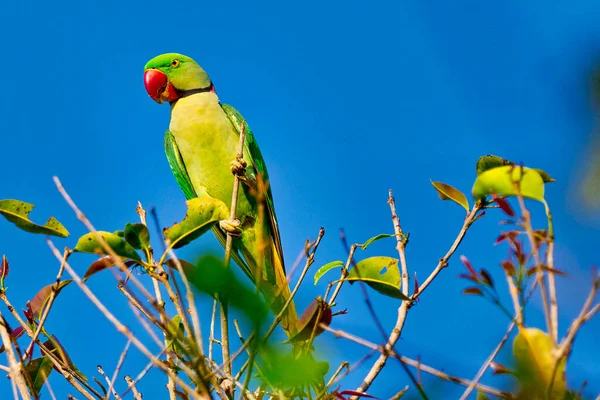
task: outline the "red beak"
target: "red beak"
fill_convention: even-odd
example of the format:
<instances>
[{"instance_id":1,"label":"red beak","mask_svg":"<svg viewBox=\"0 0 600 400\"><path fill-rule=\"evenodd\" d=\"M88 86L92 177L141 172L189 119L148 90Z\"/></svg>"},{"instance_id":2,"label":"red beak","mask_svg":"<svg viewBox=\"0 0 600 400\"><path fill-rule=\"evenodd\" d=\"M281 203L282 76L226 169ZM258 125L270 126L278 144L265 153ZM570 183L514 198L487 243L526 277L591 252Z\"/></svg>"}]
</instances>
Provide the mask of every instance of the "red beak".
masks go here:
<instances>
[{"instance_id":1,"label":"red beak","mask_svg":"<svg viewBox=\"0 0 600 400\"><path fill-rule=\"evenodd\" d=\"M144 74L144 84L147 92L152 99L158 103L162 103L161 96L165 90L168 84L168 80L166 75L162 72L158 70L152 69L147 69Z\"/></svg>"}]
</instances>

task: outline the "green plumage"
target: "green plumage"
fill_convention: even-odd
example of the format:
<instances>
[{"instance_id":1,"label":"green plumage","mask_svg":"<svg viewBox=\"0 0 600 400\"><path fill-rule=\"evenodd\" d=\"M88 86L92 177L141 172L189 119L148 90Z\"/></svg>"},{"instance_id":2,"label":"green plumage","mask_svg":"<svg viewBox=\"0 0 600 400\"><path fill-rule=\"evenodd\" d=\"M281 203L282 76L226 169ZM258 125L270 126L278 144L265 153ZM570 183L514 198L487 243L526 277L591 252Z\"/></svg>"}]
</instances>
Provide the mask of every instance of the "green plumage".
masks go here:
<instances>
[{"instance_id":1,"label":"green plumage","mask_svg":"<svg viewBox=\"0 0 600 400\"><path fill-rule=\"evenodd\" d=\"M243 121L245 136L243 159L247 162L246 174L239 190L236 216L241 222L241 235L233 240L232 258L259 287L275 314L279 313L290 295L286 277L279 231L270 186L259 197L263 199L264 221L260 224L258 200L256 196L257 180L259 175L268 182L267 168L253 133L239 112L230 105L221 104L214 91L207 90L212 84L206 73L191 58L178 54L166 54L155 58L146 65L145 70L154 69L162 72L167 76L169 84L173 86L181 96L171 103L171 122L165 136L165 150L169 164L178 183L187 198L209 196L219 199L227 205L231 205L234 178L229 166L236 156L240 133ZM281 325L289 336L294 333L298 316L292 302L284 314ZM212 230L221 244L225 246L226 234L217 224ZM262 258L264 265L257 265Z\"/></svg>"}]
</instances>

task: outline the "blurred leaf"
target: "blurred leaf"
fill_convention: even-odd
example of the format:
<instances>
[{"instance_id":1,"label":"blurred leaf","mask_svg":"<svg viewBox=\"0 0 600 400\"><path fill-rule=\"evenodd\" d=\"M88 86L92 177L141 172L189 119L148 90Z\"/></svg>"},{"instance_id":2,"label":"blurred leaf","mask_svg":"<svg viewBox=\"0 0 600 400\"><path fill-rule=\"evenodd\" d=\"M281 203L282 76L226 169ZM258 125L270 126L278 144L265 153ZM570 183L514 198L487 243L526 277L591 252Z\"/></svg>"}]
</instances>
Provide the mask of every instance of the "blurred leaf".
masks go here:
<instances>
[{"instance_id":1,"label":"blurred leaf","mask_svg":"<svg viewBox=\"0 0 600 400\"><path fill-rule=\"evenodd\" d=\"M519 381L521 388L518 398L544 399L549 398L553 400L563 399L566 391L565 372L565 359L563 358L559 363L554 380L552 391L549 397L546 396L554 368L554 358L552 354L552 342L549 336L544 332L536 328L525 328L520 330L519 334L515 338L513 344L513 353L516 360L516 375Z\"/></svg>"},{"instance_id":2,"label":"blurred leaf","mask_svg":"<svg viewBox=\"0 0 600 400\"><path fill-rule=\"evenodd\" d=\"M188 273L192 273L195 271L196 267L195 265L187 261L186 261L179 258L177 259L182 269L186 275L188 277ZM170 259L166 260L164 264L168 265L168 266L176 271L178 271L177 263L176 263L174 259Z\"/></svg>"},{"instance_id":3,"label":"blurred leaf","mask_svg":"<svg viewBox=\"0 0 600 400\"><path fill-rule=\"evenodd\" d=\"M490 399L484 392L478 391L477 393L476 400L490 400Z\"/></svg>"},{"instance_id":4,"label":"blurred leaf","mask_svg":"<svg viewBox=\"0 0 600 400\"><path fill-rule=\"evenodd\" d=\"M52 283L42 288L34 297L30 302L31 310L33 314L33 318L37 318L45 306L52 292L52 289L55 284L56 283ZM72 282L72 280L65 280L60 282L57 288L56 293L56 298L61 290L66 286Z\"/></svg>"},{"instance_id":5,"label":"blurred leaf","mask_svg":"<svg viewBox=\"0 0 600 400\"><path fill-rule=\"evenodd\" d=\"M323 385L324 377L327 373L330 365L326 362L319 362L315 360L311 352L305 353L304 352L296 356L288 352L283 351L279 348L267 347L260 354L259 363L265 380L276 388L282 390L286 390L304 387L311 385Z\"/></svg>"},{"instance_id":6,"label":"blurred leaf","mask_svg":"<svg viewBox=\"0 0 600 400\"><path fill-rule=\"evenodd\" d=\"M31 360L26 366L26 367L33 382L33 392L36 397L38 396L45 382L52 371L53 367L53 364L51 360L48 356L45 356Z\"/></svg>"},{"instance_id":7,"label":"blurred leaf","mask_svg":"<svg viewBox=\"0 0 600 400\"><path fill-rule=\"evenodd\" d=\"M461 254L460 259L468 270L470 279L476 282L479 282L479 278L478 275L473 267L471 263L466 256L462 255Z\"/></svg>"},{"instance_id":8,"label":"blurred leaf","mask_svg":"<svg viewBox=\"0 0 600 400\"><path fill-rule=\"evenodd\" d=\"M514 372L504 365L499 363L495 361L491 361L493 362L490 362L490 369L492 369L494 375L510 374L514 374Z\"/></svg>"},{"instance_id":9,"label":"blurred leaf","mask_svg":"<svg viewBox=\"0 0 600 400\"><path fill-rule=\"evenodd\" d=\"M492 198L503 212L510 217L515 217L515 213L511 206L505 198L492 195Z\"/></svg>"},{"instance_id":10,"label":"blurred leaf","mask_svg":"<svg viewBox=\"0 0 600 400\"><path fill-rule=\"evenodd\" d=\"M431 181L431 185L432 184L436 190L440 199L445 200L451 200L460 205L469 213L469 203L466 197L462 192L450 185L441 182L437 182Z\"/></svg>"},{"instance_id":11,"label":"blurred leaf","mask_svg":"<svg viewBox=\"0 0 600 400\"><path fill-rule=\"evenodd\" d=\"M568 276L566 273L560 270L551 268L545 265L541 265L541 269L545 271L555 273L553 274L559 275L564 277ZM533 266L528 269L526 273L528 277L532 276L533 275L537 272L538 267L537 266Z\"/></svg>"},{"instance_id":12,"label":"blurred leaf","mask_svg":"<svg viewBox=\"0 0 600 400\"><path fill-rule=\"evenodd\" d=\"M21 229L30 233L56 236L64 238L70 235L69 234L68 230L57 220L53 217L49 218L45 225L41 226L34 223L28 219L28 215L35 207L35 205L17 200L0 200L0 214L4 216L7 220L11 222Z\"/></svg>"},{"instance_id":13,"label":"blurred leaf","mask_svg":"<svg viewBox=\"0 0 600 400\"><path fill-rule=\"evenodd\" d=\"M237 308L242 311L249 320L256 324L261 324L269 311L262 297L255 291L242 284L234 274L230 268L226 268L222 259L213 255L206 255L201 257L192 270L185 270L186 275L190 283L198 290L211 296L222 295L226 297L230 306Z\"/></svg>"},{"instance_id":14,"label":"blurred leaf","mask_svg":"<svg viewBox=\"0 0 600 400\"><path fill-rule=\"evenodd\" d=\"M542 179L536 171L530 168L513 166L505 166L488 170L479 175L475 182L472 190L473 196L477 199L484 198L492 194L503 196L517 196L517 190L514 183L519 183L520 191L523 197L532 199L544 202L544 184Z\"/></svg>"},{"instance_id":15,"label":"blurred leaf","mask_svg":"<svg viewBox=\"0 0 600 400\"><path fill-rule=\"evenodd\" d=\"M215 198L207 196L200 198L196 198L186 201L187 207L187 213L183 220L169 228L164 228L163 233L164 237L171 242L172 247L176 249L185 246L209 230L216 223L229 217L228 207L221 201Z\"/></svg>"},{"instance_id":16,"label":"blurred leaf","mask_svg":"<svg viewBox=\"0 0 600 400\"><path fill-rule=\"evenodd\" d=\"M329 326L332 319L332 311L328 303L319 296L313 300L309 306L304 312L298 321L296 333L287 340L288 343L291 343L303 341L310 339L314 332L314 337L319 335L325 330L320 325L321 323Z\"/></svg>"},{"instance_id":17,"label":"blurred leaf","mask_svg":"<svg viewBox=\"0 0 600 400\"><path fill-rule=\"evenodd\" d=\"M491 155L487 155L479 158L476 164L476 170L477 176L484 172L491 169L507 165L512 165L516 164L499 156Z\"/></svg>"},{"instance_id":18,"label":"blurred leaf","mask_svg":"<svg viewBox=\"0 0 600 400\"><path fill-rule=\"evenodd\" d=\"M148 249L150 246L150 237L149 232L147 228L144 224L140 223L136 223L134 224L128 223L125 228L124 233L124 238L135 250Z\"/></svg>"},{"instance_id":19,"label":"blurred leaf","mask_svg":"<svg viewBox=\"0 0 600 400\"><path fill-rule=\"evenodd\" d=\"M400 273L398 267L398 259L382 256L368 258L357 263L350 271L346 280L351 282L358 281L363 281L380 293L390 297L405 300L409 300L409 298L403 295L400 290Z\"/></svg>"},{"instance_id":20,"label":"blurred leaf","mask_svg":"<svg viewBox=\"0 0 600 400\"><path fill-rule=\"evenodd\" d=\"M465 289L461 292L464 294L471 295L478 295L483 296L483 293L481 289L477 287L470 287Z\"/></svg>"},{"instance_id":21,"label":"blurred leaf","mask_svg":"<svg viewBox=\"0 0 600 400\"><path fill-rule=\"evenodd\" d=\"M517 272L515 267L511 260L504 260L501 265L505 272L510 276L516 276Z\"/></svg>"},{"instance_id":22,"label":"blurred leaf","mask_svg":"<svg viewBox=\"0 0 600 400\"><path fill-rule=\"evenodd\" d=\"M344 263L341 261L335 261L328 263L323 266L316 271L314 278L314 284L316 285L317 283L323 275L332 269L338 267L343 267Z\"/></svg>"},{"instance_id":23,"label":"blurred leaf","mask_svg":"<svg viewBox=\"0 0 600 400\"><path fill-rule=\"evenodd\" d=\"M482 268L480 271L480 274L482 278L483 283L493 288L494 287L494 283L492 278L488 271Z\"/></svg>"},{"instance_id":24,"label":"blurred leaf","mask_svg":"<svg viewBox=\"0 0 600 400\"><path fill-rule=\"evenodd\" d=\"M496 245L502 242L507 239L512 242L520 233L519 231L513 230L514 231L504 232L500 235L498 237L495 242L495 246Z\"/></svg>"},{"instance_id":25,"label":"blurred leaf","mask_svg":"<svg viewBox=\"0 0 600 400\"><path fill-rule=\"evenodd\" d=\"M98 231L96 233L102 237L108 246L110 248L120 257L137 261L142 261L139 255L132 246L119 236L109 232ZM79 252L97 254L108 254L102 245L96 238L95 232L90 232L79 239L73 251Z\"/></svg>"},{"instance_id":26,"label":"blurred leaf","mask_svg":"<svg viewBox=\"0 0 600 400\"><path fill-rule=\"evenodd\" d=\"M84 283L90 277L95 274L103 270L117 265L116 261L111 255L107 255L93 262L88 268L83 278ZM130 260L122 262L127 267L131 267L137 264L135 263L137 262Z\"/></svg>"},{"instance_id":27,"label":"blurred leaf","mask_svg":"<svg viewBox=\"0 0 600 400\"><path fill-rule=\"evenodd\" d=\"M379 240L382 239L396 236L396 234L379 234L367 240L361 247L362 250L366 250L368 246L374 242Z\"/></svg>"}]
</instances>

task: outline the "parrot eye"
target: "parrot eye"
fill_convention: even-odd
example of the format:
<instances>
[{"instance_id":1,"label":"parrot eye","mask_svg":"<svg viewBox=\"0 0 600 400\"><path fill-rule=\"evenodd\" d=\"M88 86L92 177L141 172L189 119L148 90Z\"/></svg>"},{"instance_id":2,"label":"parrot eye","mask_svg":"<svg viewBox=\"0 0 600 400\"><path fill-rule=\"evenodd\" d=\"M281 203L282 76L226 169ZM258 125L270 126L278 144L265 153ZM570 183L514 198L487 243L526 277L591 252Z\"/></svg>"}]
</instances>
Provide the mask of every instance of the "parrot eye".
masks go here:
<instances>
[{"instance_id":1,"label":"parrot eye","mask_svg":"<svg viewBox=\"0 0 600 400\"><path fill-rule=\"evenodd\" d=\"M174 59L171 63L171 67L176 68L180 65L180 61L178 59Z\"/></svg>"}]
</instances>

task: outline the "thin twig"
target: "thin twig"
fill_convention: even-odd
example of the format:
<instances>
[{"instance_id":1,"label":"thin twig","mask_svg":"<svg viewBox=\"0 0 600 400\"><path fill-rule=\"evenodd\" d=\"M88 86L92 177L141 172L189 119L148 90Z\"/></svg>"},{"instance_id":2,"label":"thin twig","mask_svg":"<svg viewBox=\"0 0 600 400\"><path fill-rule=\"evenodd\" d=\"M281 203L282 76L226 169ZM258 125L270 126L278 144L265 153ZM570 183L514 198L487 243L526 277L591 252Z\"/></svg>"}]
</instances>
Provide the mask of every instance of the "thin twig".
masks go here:
<instances>
[{"instance_id":1,"label":"thin twig","mask_svg":"<svg viewBox=\"0 0 600 400\"><path fill-rule=\"evenodd\" d=\"M223 362L225 366L224 369L227 375L232 375L232 365L230 357L229 334L227 300L221 294L220 298L221 324L221 343ZM230 220L232 221L236 219L238 196L240 180L239 174L234 174L234 181L232 193L232 197L230 211ZM233 237L231 233L227 232L225 251L225 267L229 269L233 242ZM236 161L242 161L245 138L245 122L242 120L241 125L237 156L236 157Z\"/></svg>"},{"instance_id":2,"label":"thin twig","mask_svg":"<svg viewBox=\"0 0 600 400\"><path fill-rule=\"evenodd\" d=\"M390 356L406 364L419 369L424 372L428 373L444 380L467 386L472 382L466 379L452 376L444 372L428 366L418 361L399 355L392 350L387 354ZM321 327L338 337L344 338L371 349L384 353L385 349L384 347L368 341L340 330L335 330L323 324L320 324ZM509 394L488 386L480 384L476 385L476 387L479 391L502 397L509 397Z\"/></svg>"},{"instance_id":3,"label":"thin twig","mask_svg":"<svg viewBox=\"0 0 600 400\"><path fill-rule=\"evenodd\" d=\"M111 391L113 388L120 370L125 359L129 348L131 344L131 340L127 340L127 342L119 358L117 365L110 381L107 393L106 400L110 398Z\"/></svg>"},{"instance_id":4,"label":"thin twig","mask_svg":"<svg viewBox=\"0 0 600 400\"><path fill-rule=\"evenodd\" d=\"M112 383L110 379L106 373L104 371L101 365L98 365L97 368L98 372L105 380L109 387L106 398L107 399L109 398L111 393L115 396L115 400L121 400L121 398L114 388L113 389Z\"/></svg>"},{"instance_id":5,"label":"thin twig","mask_svg":"<svg viewBox=\"0 0 600 400\"><path fill-rule=\"evenodd\" d=\"M124 378L133 394L135 400L142 400L142 395L137 389L134 382L133 381L130 376L126 375Z\"/></svg>"},{"instance_id":6,"label":"thin twig","mask_svg":"<svg viewBox=\"0 0 600 400\"><path fill-rule=\"evenodd\" d=\"M119 321L95 295L81 279L68 262L65 262L65 268L79 287L98 309L115 327L118 331L131 340L134 345L147 357L152 361L154 365L168 374L191 398L198 399L208 398L206 394L202 395L198 393L176 375L149 351L143 343L136 337L132 333L128 328ZM52 242L48 239L48 243L55 256L60 260L61 258L60 254ZM184 369L183 363L180 367Z\"/></svg>"},{"instance_id":7,"label":"thin twig","mask_svg":"<svg viewBox=\"0 0 600 400\"><path fill-rule=\"evenodd\" d=\"M62 275L64 271L64 264L67 260L70 253L68 249L64 249L63 258L57 275L55 284L52 287L51 292L49 296L47 304L44 308L43 312L36 330L29 346L26 351L26 356L32 352L34 344L43 328L46 320L49 314L51 308L57 295L57 291L62 279Z\"/></svg>"},{"instance_id":8,"label":"thin twig","mask_svg":"<svg viewBox=\"0 0 600 400\"><path fill-rule=\"evenodd\" d=\"M10 377L17 387L23 399L31 399L28 390L26 382L22 372L23 366L21 360L17 361L14 350L12 346L12 341L9 332L10 329L7 322L0 311L0 335L7 355L8 363L10 370Z\"/></svg>"},{"instance_id":9,"label":"thin twig","mask_svg":"<svg viewBox=\"0 0 600 400\"><path fill-rule=\"evenodd\" d=\"M468 398L469 395L472 391L478 384L481 378L489 366L493 361L508 339L510 335L516 324L517 317L515 317L515 321L511 322L504 336L496 347L488 357L482 366L461 397L460 400L464 400Z\"/></svg>"}]
</instances>

